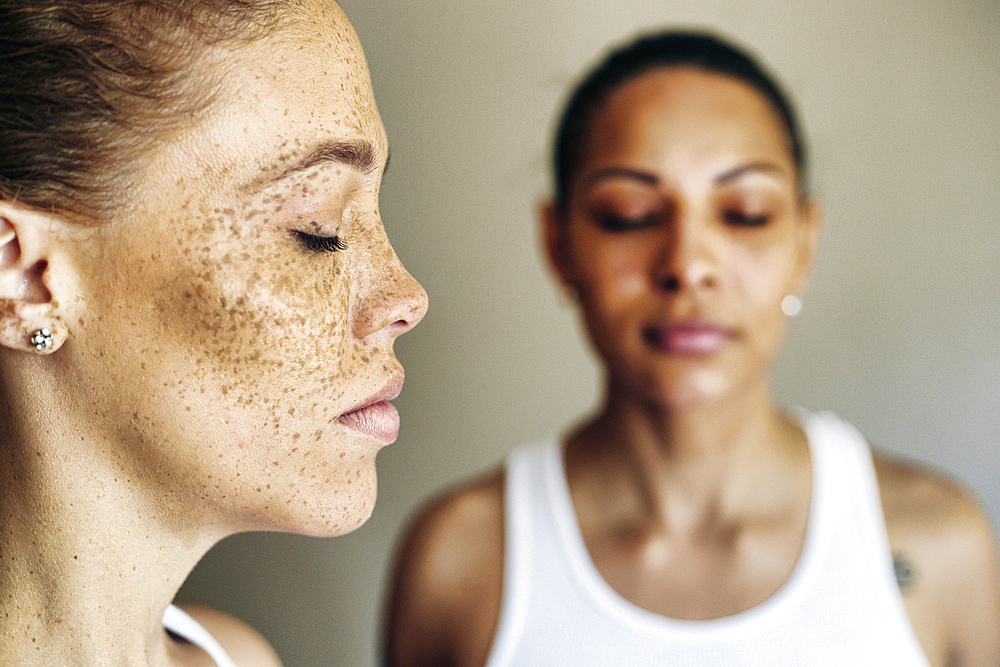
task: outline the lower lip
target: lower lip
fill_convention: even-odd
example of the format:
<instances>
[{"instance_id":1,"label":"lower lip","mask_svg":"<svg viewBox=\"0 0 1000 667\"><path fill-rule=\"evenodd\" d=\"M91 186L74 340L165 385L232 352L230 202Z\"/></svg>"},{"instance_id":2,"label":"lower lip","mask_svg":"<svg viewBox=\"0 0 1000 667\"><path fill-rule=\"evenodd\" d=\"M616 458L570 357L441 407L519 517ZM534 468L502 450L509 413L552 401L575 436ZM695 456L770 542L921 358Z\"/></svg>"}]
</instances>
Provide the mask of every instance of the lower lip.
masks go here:
<instances>
[{"instance_id":1,"label":"lower lip","mask_svg":"<svg viewBox=\"0 0 1000 667\"><path fill-rule=\"evenodd\" d=\"M713 327L668 327L662 329L652 328L645 331L645 338L648 343L660 351L669 354L683 356L702 356L712 354L722 349L732 338L731 334L725 330Z\"/></svg>"},{"instance_id":2,"label":"lower lip","mask_svg":"<svg viewBox=\"0 0 1000 667\"><path fill-rule=\"evenodd\" d=\"M400 422L398 413L395 407L389 403L384 401L369 405L345 414L339 418L339 422L375 440L381 441L387 444L394 442L398 436Z\"/></svg>"}]
</instances>

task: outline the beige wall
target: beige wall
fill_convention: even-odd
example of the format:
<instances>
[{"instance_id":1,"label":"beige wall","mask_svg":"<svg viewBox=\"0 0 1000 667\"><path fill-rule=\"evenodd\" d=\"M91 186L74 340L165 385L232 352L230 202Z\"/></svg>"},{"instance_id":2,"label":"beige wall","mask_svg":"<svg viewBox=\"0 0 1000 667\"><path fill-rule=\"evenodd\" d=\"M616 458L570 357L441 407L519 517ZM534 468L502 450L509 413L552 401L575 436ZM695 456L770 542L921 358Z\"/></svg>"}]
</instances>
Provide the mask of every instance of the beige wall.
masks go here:
<instances>
[{"instance_id":1,"label":"beige wall","mask_svg":"<svg viewBox=\"0 0 1000 667\"><path fill-rule=\"evenodd\" d=\"M326 541L275 535L240 536L214 550L191 578L184 594L214 603L251 621L271 639L289 666L373 665L376 621L390 550L405 518L422 498L445 484L491 465L520 441L562 428L593 404L598 379L568 306L561 302L540 261L534 211L548 189L547 164L551 120L570 82L610 43L651 27L677 24L716 27L759 51L785 81L798 103L812 147L814 189L826 207L825 239L815 277L775 375L777 393L786 402L836 410L888 449L926 461L961 478L982 497L996 521L1000 514L1000 250L1000 6L996 0L675 0L343 0L367 50L378 100L392 143L392 164L381 196L384 219L398 253L430 293L431 309L424 323L396 345L407 370L407 387L397 403L404 421L400 440L379 455L380 497L372 521L351 536Z\"/></svg>"}]
</instances>

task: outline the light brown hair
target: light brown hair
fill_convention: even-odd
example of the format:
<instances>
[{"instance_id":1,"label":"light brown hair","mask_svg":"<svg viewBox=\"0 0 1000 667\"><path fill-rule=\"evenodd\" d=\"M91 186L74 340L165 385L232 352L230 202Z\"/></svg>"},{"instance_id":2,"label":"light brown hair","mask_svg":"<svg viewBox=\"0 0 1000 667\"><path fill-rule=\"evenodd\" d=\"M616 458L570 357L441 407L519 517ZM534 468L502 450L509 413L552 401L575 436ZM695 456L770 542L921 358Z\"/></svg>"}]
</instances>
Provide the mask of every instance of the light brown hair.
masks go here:
<instances>
[{"instance_id":1,"label":"light brown hair","mask_svg":"<svg viewBox=\"0 0 1000 667\"><path fill-rule=\"evenodd\" d=\"M0 197L22 201L38 207L69 211L97 220L130 194L131 180L143 155L164 133L184 123L211 101L214 86L193 74L206 45L252 41L279 29L294 3L284 0L0 0Z\"/></svg>"}]
</instances>

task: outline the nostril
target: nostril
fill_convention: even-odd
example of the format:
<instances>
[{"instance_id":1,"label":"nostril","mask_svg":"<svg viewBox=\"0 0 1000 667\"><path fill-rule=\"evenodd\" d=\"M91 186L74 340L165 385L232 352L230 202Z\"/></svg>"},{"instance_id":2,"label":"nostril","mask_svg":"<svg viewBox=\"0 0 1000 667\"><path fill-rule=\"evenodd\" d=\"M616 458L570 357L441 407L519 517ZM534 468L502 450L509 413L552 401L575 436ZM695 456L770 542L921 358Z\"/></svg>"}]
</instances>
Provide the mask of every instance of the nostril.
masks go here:
<instances>
[{"instance_id":1,"label":"nostril","mask_svg":"<svg viewBox=\"0 0 1000 667\"><path fill-rule=\"evenodd\" d=\"M671 274L660 280L660 288L670 292L676 292L680 290L681 282L677 276Z\"/></svg>"}]
</instances>

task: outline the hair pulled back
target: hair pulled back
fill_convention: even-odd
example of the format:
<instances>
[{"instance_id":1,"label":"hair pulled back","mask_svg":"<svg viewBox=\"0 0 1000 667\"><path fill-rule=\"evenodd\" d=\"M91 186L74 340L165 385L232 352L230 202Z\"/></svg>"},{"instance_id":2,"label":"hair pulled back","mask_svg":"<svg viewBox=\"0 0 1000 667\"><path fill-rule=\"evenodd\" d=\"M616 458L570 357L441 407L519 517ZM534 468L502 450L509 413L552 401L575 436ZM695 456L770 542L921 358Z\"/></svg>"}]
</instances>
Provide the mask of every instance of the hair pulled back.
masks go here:
<instances>
[{"instance_id":1,"label":"hair pulled back","mask_svg":"<svg viewBox=\"0 0 1000 667\"><path fill-rule=\"evenodd\" d=\"M211 100L212 86L191 73L206 45L253 41L279 28L293 3L281 0L0 0L0 197L22 201L38 207L62 210L97 218L123 201L144 151L152 147L163 133L180 125Z\"/></svg>"},{"instance_id":2,"label":"hair pulled back","mask_svg":"<svg viewBox=\"0 0 1000 667\"><path fill-rule=\"evenodd\" d=\"M570 97L557 129L554 157L556 207L564 215L568 209L572 181L585 153L591 125L595 115L609 96L620 86L651 69L662 67L690 67L735 78L757 90L770 102L787 132L789 147L801 184L805 178L805 146L791 102L774 78L746 51L710 33L693 31L665 31L642 36L612 51L579 83Z\"/></svg>"}]
</instances>

